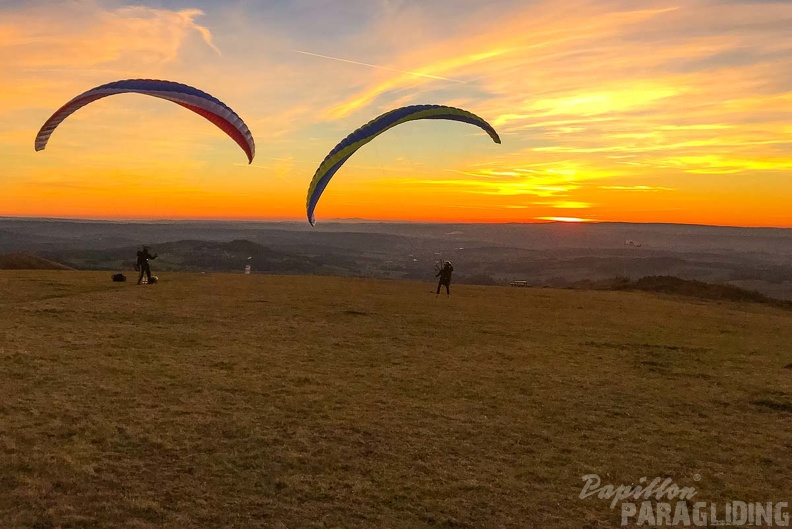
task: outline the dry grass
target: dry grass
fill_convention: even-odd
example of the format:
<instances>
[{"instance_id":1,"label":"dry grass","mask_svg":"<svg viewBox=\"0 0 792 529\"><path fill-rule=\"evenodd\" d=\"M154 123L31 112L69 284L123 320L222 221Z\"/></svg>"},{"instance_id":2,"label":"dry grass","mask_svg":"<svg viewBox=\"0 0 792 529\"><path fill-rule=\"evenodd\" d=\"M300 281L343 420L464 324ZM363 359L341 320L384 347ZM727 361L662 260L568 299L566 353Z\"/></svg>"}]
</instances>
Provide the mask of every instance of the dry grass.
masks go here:
<instances>
[{"instance_id":1,"label":"dry grass","mask_svg":"<svg viewBox=\"0 0 792 529\"><path fill-rule=\"evenodd\" d=\"M0 492L0 528L180 528L457 527L461 528L612 527L621 519L603 499L578 500L583 474L598 473L606 483L631 483L643 476L667 476L699 490L698 501L782 501L792 489L792 373L789 369L792 313L761 305L703 301L629 292L596 292L456 286L452 297L434 297L432 284L335 278L172 274L153 287L111 283L108 273L64 272L1 272L0 277Z\"/></svg>"}]
</instances>

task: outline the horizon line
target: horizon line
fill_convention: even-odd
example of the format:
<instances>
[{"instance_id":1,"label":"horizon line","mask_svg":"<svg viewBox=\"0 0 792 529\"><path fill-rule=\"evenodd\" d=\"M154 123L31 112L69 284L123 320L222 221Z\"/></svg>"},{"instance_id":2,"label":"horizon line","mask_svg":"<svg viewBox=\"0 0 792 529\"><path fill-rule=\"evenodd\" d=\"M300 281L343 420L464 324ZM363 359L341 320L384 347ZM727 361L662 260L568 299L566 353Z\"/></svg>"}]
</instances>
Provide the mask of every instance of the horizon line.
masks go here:
<instances>
[{"instance_id":1,"label":"horizon line","mask_svg":"<svg viewBox=\"0 0 792 529\"><path fill-rule=\"evenodd\" d=\"M584 222L572 222L553 220L512 221L428 221L369 219L351 217L349 218L335 218L323 220L322 224L334 223L355 224L404 224L427 225L543 225L552 224L557 225L614 224L691 226L721 228L759 229L792 230L792 226L753 226L722 224L714 224L675 222L640 222L612 220L591 220ZM77 217L0 215L0 220L75 222L104 222L120 224L153 223L231 223L250 224L254 223L263 224L308 224L304 219L267 219L213 218L159 218Z\"/></svg>"}]
</instances>

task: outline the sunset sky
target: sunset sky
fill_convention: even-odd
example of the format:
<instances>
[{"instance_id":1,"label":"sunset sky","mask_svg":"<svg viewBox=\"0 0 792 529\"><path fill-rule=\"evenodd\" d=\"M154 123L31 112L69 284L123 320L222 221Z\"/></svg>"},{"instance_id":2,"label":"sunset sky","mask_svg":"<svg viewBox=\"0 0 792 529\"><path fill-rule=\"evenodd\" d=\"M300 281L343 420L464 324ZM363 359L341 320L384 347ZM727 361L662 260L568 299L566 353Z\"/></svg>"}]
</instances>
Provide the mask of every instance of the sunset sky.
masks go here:
<instances>
[{"instance_id":1,"label":"sunset sky","mask_svg":"<svg viewBox=\"0 0 792 529\"><path fill-rule=\"evenodd\" d=\"M444 104L468 109L493 125L504 142L498 146L477 127L454 122L418 121L395 127L364 147L336 174L316 208L317 222L341 219L489 222L534 222L553 219L792 227L792 2L745 0L541 0L285 0L71 1L0 0L0 216L107 218L305 220L306 189L320 161L348 133L387 110L410 104ZM60 125L44 151L34 152L34 137L45 120L70 98L97 85L128 78L166 79L192 85L219 98L243 117L256 141L256 157L250 166L242 150L213 124L171 102L131 93L104 98L78 111Z\"/></svg>"}]
</instances>

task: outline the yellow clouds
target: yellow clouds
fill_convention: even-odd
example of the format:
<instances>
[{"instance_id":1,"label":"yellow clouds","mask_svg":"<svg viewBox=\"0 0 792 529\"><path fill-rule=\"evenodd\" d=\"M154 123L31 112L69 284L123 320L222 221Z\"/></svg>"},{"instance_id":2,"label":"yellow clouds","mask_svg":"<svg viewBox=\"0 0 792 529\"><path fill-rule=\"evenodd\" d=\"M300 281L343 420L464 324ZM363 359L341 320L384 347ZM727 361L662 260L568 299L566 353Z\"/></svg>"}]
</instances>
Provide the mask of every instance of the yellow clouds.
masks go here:
<instances>
[{"instance_id":1,"label":"yellow clouds","mask_svg":"<svg viewBox=\"0 0 792 529\"><path fill-rule=\"evenodd\" d=\"M392 185L419 186L423 187L444 186L447 192L466 193L507 197L532 197L555 198L555 201L530 202L537 205L545 205L558 208L580 209L590 207L588 202L563 198L572 195L590 182L622 175L625 173L610 169L563 161L530 162L525 162L517 167L504 164L502 169L481 167L466 171L460 170L453 171L468 177L464 179L455 178L439 179L430 177L407 179Z\"/></svg>"},{"instance_id":2,"label":"yellow clouds","mask_svg":"<svg viewBox=\"0 0 792 529\"><path fill-rule=\"evenodd\" d=\"M590 208L593 204L587 202L565 201L556 201L552 202L537 202L533 204L539 205L543 205L558 209L586 209Z\"/></svg>"},{"instance_id":3,"label":"yellow clouds","mask_svg":"<svg viewBox=\"0 0 792 529\"><path fill-rule=\"evenodd\" d=\"M528 108L534 112L530 117L539 118L563 115L590 116L629 111L656 105L659 101L679 94L680 88L658 85L648 82L636 83L631 85L620 82L618 86L614 86L609 89L573 94L568 96L538 100L529 104ZM506 124L511 119L508 114L495 119L496 124Z\"/></svg>"},{"instance_id":4,"label":"yellow clouds","mask_svg":"<svg viewBox=\"0 0 792 529\"><path fill-rule=\"evenodd\" d=\"M685 171L690 173L713 174L731 174L761 171L780 171L785 172L792 171L792 156L764 159L760 158L748 159L730 156L711 154L696 156L680 156L667 160L666 163L674 163Z\"/></svg>"}]
</instances>

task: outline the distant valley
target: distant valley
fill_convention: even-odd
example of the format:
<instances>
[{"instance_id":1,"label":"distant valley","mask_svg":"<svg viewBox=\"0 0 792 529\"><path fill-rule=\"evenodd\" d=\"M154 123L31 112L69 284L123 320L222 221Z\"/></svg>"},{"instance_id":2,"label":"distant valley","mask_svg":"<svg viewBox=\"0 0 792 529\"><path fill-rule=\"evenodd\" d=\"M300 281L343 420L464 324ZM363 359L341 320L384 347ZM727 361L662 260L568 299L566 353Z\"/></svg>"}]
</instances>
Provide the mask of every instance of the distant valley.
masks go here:
<instances>
[{"instance_id":1,"label":"distant valley","mask_svg":"<svg viewBox=\"0 0 792 529\"><path fill-rule=\"evenodd\" d=\"M454 280L459 283L504 284L520 279L533 286L565 287L587 282L660 275L735 285L781 299L792 299L792 229L721 227L691 225L607 223L591 224L552 223L542 224L430 224L358 222L326 222L313 227L301 222L189 222L185 221L125 222L2 218L0 222L0 255L23 252L79 270L131 271L138 246L148 243L159 256L152 266L157 271L242 272L247 264L254 273L355 276L433 281L436 261L451 260L455 268Z\"/></svg>"}]
</instances>

